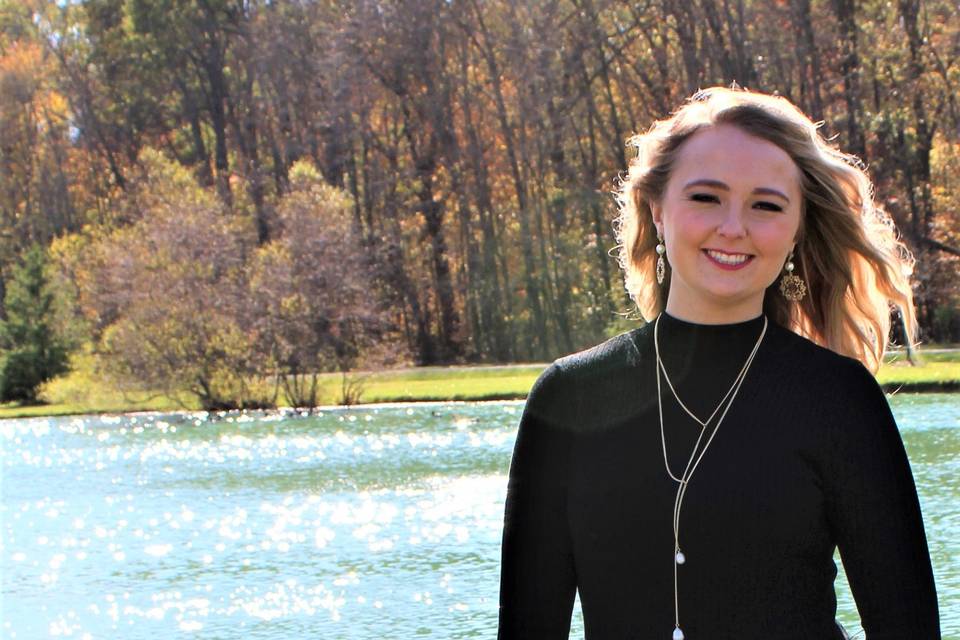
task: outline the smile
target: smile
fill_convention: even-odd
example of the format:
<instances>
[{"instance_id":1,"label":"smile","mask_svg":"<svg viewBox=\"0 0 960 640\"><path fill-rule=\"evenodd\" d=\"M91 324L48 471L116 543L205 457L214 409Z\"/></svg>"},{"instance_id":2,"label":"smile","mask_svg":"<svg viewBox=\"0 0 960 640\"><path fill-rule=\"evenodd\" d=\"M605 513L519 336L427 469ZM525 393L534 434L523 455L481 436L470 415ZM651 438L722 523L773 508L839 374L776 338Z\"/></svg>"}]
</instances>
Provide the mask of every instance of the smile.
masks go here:
<instances>
[{"instance_id":1,"label":"smile","mask_svg":"<svg viewBox=\"0 0 960 640\"><path fill-rule=\"evenodd\" d=\"M719 266L726 269L742 267L751 261L754 256L747 254L729 254L713 250L703 250L704 254L713 262Z\"/></svg>"}]
</instances>

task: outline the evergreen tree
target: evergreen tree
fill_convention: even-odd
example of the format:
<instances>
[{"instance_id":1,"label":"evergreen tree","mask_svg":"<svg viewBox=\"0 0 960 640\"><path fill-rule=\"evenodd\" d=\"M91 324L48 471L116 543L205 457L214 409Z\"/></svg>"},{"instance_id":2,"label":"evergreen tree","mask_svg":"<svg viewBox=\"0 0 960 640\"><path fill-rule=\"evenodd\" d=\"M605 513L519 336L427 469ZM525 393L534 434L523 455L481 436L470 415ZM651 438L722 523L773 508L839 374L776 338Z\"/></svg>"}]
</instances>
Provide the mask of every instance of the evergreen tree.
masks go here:
<instances>
[{"instance_id":1,"label":"evergreen tree","mask_svg":"<svg viewBox=\"0 0 960 640\"><path fill-rule=\"evenodd\" d=\"M4 299L6 318L0 321L0 346L3 350L0 360L0 401L19 401L36 404L39 384L68 371L68 346L54 329L54 297L44 272L46 260L44 250L39 244L33 244L24 255L21 265L14 270Z\"/></svg>"}]
</instances>

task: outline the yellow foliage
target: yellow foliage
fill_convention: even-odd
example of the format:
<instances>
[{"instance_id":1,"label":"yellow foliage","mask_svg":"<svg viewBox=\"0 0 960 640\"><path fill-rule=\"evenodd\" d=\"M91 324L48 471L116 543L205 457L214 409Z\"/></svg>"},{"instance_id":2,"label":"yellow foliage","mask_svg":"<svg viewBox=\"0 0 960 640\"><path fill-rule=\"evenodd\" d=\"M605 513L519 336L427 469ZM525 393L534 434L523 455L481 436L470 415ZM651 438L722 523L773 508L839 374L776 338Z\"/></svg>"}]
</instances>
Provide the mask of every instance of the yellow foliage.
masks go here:
<instances>
[{"instance_id":1,"label":"yellow foliage","mask_svg":"<svg viewBox=\"0 0 960 640\"><path fill-rule=\"evenodd\" d=\"M39 71L43 65L42 49L36 41L18 40L13 43L0 58L0 74L16 75L25 78L39 78Z\"/></svg>"}]
</instances>

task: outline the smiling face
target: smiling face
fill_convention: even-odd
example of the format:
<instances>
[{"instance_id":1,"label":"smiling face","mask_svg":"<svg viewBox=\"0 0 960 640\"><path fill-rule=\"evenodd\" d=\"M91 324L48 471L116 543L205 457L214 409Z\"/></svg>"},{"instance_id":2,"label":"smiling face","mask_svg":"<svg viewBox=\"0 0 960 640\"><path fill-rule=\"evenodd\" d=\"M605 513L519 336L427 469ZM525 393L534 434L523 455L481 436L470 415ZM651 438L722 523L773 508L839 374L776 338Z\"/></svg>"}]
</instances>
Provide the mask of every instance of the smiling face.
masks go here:
<instances>
[{"instance_id":1,"label":"smiling face","mask_svg":"<svg viewBox=\"0 0 960 640\"><path fill-rule=\"evenodd\" d=\"M734 125L722 124L699 130L681 145L660 203L651 203L653 219L664 240L667 260L672 270L666 311L678 318L709 324L740 322L761 315L765 290L780 276L788 255L794 247L801 216L800 171L786 152L772 143L750 135Z\"/></svg>"}]
</instances>

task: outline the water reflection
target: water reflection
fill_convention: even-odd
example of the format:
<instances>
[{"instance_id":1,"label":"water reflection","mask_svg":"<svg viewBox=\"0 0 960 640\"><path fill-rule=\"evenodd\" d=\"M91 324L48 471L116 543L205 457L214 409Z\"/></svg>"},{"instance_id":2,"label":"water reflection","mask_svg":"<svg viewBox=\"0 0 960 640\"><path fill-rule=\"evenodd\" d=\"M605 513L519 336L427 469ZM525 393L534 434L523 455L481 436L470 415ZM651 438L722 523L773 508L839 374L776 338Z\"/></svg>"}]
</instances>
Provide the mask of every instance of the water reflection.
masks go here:
<instances>
[{"instance_id":1,"label":"water reflection","mask_svg":"<svg viewBox=\"0 0 960 640\"><path fill-rule=\"evenodd\" d=\"M163 636L289 638L298 636L372 638L424 635L447 638L495 636L500 539L506 474L522 403L495 402L338 409L318 413L158 414L0 421L0 566L4 637L152 638ZM960 397L947 395L898 396L893 401L918 481L941 594L944 636L960 632L960 613L945 605L960 589L958 470ZM855 628L855 608L844 585L839 594L842 623ZM572 637L582 637L582 623L577 612Z\"/></svg>"}]
</instances>

